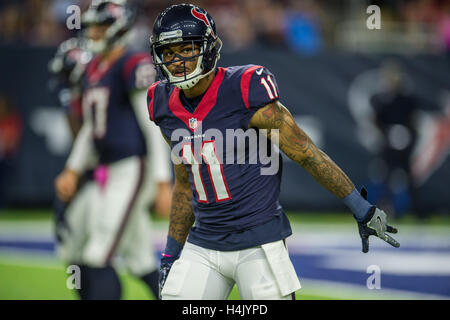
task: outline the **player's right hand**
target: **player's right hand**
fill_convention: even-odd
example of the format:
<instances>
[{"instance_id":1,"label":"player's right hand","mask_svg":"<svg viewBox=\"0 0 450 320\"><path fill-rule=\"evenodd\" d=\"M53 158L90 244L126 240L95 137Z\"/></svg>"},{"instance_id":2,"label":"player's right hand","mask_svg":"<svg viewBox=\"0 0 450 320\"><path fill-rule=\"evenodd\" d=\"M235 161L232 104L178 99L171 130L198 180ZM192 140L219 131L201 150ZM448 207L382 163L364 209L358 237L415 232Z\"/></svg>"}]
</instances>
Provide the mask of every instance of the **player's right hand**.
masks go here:
<instances>
[{"instance_id":1,"label":"player's right hand","mask_svg":"<svg viewBox=\"0 0 450 320\"><path fill-rule=\"evenodd\" d=\"M73 170L66 168L62 173L57 176L54 183L55 185L55 190L58 197L61 201L65 202L69 202L75 194L78 186L79 178L79 174Z\"/></svg>"},{"instance_id":2,"label":"player's right hand","mask_svg":"<svg viewBox=\"0 0 450 320\"><path fill-rule=\"evenodd\" d=\"M163 299L162 298L161 293L168 276L170 270L173 264L178 258L179 257L163 256L161 259L159 277L159 300Z\"/></svg>"},{"instance_id":3,"label":"player's right hand","mask_svg":"<svg viewBox=\"0 0 450 320\"><path fill-rule=\"evenodd\" d=\"M154 202L154 209L157 215L162 218L168 219L170 214L172 194L172 186L170 182L159 182L157 186L157 189Z\"/></svg>"}]
</instances>

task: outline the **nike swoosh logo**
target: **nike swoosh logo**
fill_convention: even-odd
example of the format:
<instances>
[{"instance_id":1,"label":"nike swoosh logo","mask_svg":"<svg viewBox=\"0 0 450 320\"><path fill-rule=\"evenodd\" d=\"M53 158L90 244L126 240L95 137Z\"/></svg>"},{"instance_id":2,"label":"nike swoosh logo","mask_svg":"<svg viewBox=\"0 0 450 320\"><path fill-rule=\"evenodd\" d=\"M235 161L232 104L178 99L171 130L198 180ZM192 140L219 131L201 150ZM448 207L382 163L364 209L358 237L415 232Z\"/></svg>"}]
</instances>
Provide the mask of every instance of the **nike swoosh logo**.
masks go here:
<instances>
[{"instance_id":1,"label":"nike swoosh logo","mask_svg":"<svg viewBox=\"0 0 450 320\"><path fill-rule=\"evenodd\" d=\"M256 70L257 75L261 75L263 71L263 68Z\"/></svg>"}]
</instances>

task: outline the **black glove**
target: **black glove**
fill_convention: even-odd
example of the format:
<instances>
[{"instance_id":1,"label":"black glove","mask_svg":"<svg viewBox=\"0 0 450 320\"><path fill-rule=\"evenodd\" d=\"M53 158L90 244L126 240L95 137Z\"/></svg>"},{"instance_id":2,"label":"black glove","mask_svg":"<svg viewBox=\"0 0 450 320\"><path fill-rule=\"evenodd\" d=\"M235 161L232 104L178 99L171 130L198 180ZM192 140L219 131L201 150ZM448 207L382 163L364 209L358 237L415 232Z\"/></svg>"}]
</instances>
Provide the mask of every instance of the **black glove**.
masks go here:
<instances>
[{"instance_id":1,"label":"black glove","mask_svg":"<svg viewBox=\"0 0 450 320\"><path fill-rule=\"evenodd\" d=\"M159 300L161 300L162 299L161 294L163 288L170 270L173 264L179 257L173 257L163 256L161 259L159 277Z\"/></svg>"},{"instance_id":2,"label":"black glove","mask_svg":"<svg viewBox=\"0 0 450 320\"><path fill-rule=\"evenodd\" d=\"M66 215L66 210L68 203L63 202L56 196L53 205L53 210L54 228L56 239L59 244L63 243L67 236L71 231L67 222Z\"/></svg>"},{"instance_id":3,"label":"black glove","mask_svg":"<svg viewBox=\"0 0 450 320\"><path fill-rule=\"evenodd\" d=\"M399 231L397 229L391 226L387 225L387 217L385 212L379 209L375 206L372 206L368 213L363 221L357 221L358 225L359 233L362 240L362 252L367 253L369 250L369 236L374 235L385 241L396 248L400 247L400 243L398 242L385 232L393 233L397 233ZM362 197L367 200L367 190L363 187L360 192Z\"/></svg>"}]
</instances>

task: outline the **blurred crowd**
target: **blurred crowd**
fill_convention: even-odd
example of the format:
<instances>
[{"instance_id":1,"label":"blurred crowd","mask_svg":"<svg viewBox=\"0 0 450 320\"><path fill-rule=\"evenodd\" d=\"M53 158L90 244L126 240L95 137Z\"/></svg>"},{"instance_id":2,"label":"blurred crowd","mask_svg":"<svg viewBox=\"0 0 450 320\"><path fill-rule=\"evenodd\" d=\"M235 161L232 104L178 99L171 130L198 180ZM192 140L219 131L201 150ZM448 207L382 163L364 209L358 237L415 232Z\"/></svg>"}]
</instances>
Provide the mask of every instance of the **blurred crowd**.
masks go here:
<instances>
[{"instance_id":1,"label":"blurred crowd","mask_svg":"<svg viewBox=\"0 0 450 320\"><path fill-rule=\"evenodd\" d=\"M356 26L364 30L367 17L366 8L373 3L381 8L383 37L389 37L390 28L397 30L399 25L402 33L414 33L421 34L425 41L417 40L418 44L433 52L450 52L450 0L381 0L377 1L343 0L219 0L170 1L164 0L128 0L139 8L139 17L138 26L142 34L148 34L158 13L172 3L191 2L208 10L215 20L221 37L228 50L244 49L258 43L285 48L305 54L313 54L322 50L340 47L338 40L349 36L345 28L338 27L350 21L357 22ZM66 27L67 18L71 15L66 10L71 5L78 5L83 11L89 6L90 0L1 0L0 5L0 43L20 43L36 46L55 46L74 33ZM355 24L350 29L355 30ZM388 50L389 45L385 44Z\"/></svg>"}]
</instances>

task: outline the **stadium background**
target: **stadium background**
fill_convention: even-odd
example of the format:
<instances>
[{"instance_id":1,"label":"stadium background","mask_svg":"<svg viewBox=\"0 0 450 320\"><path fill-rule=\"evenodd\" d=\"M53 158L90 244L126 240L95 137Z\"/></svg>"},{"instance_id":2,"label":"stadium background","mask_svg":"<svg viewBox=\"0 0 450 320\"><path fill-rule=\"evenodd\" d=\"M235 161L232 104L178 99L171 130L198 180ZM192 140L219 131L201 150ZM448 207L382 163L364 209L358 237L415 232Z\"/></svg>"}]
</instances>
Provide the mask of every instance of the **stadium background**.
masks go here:
<instances>
[{"instance_id":1,"label":"stadium background","mask_svg":"<svg viewBox=\"0 0 450 320\"><path fill-rule=\"evenodd\" d=\"M360 243L355 223L340 201L324 190L300 168L285 157L281 200L293 222L294 236L289 239L290 252L303 287L297 294L298 298L325 299L378 299L431 298L446 299L450 298L450 199L449 195L450 167L447 157L450 144L450 5L448 1L330 1L210 0L193 2L207 9L216 20L218 32L225 44L219 66L253 63L267 66L276 75L282 101L319 146L346 171L357 186L367 185L371 199L386 210L401 232L397 237L402 246L399 250L387 247L380 241L372 240L372 251L366 255L360 253ZM0 105L10 111L0 114L0 276L0 299L64 299L75 297L65 286L65 267L55 257L50 205L54 196L53 179L62 168L71 143L63 112L49 92L47 64L59 43L74 33L66 28L67 7L74 4L84 9L89 1L24 1L2 1L0 8ZM380 138L371 121L370 97L382 89L383 71L389 64L400 68L417 107L415 121L418 137L410 160L416 183L414 196L405 186L405 177L400 174L394 182L394 195L389 203L382 198L384 167L380 157ZM133 44L147 51L149 29L155 17L169 3L160 1L136 1L140 11ZM372 265L380 266L382 290L369 290L366 286L367 268ZM366 23L368 18L367 7L374 4L381 8L381 30L368 30ZM156 217L154 236L158 251L162 247L168 221ZM130 286L125 298L148 298L143 288L125 275ZM400 145L403 141L401 135L392 137ZM434 156L428 163L426 154Z\"/></svg>"}]
</instances>

